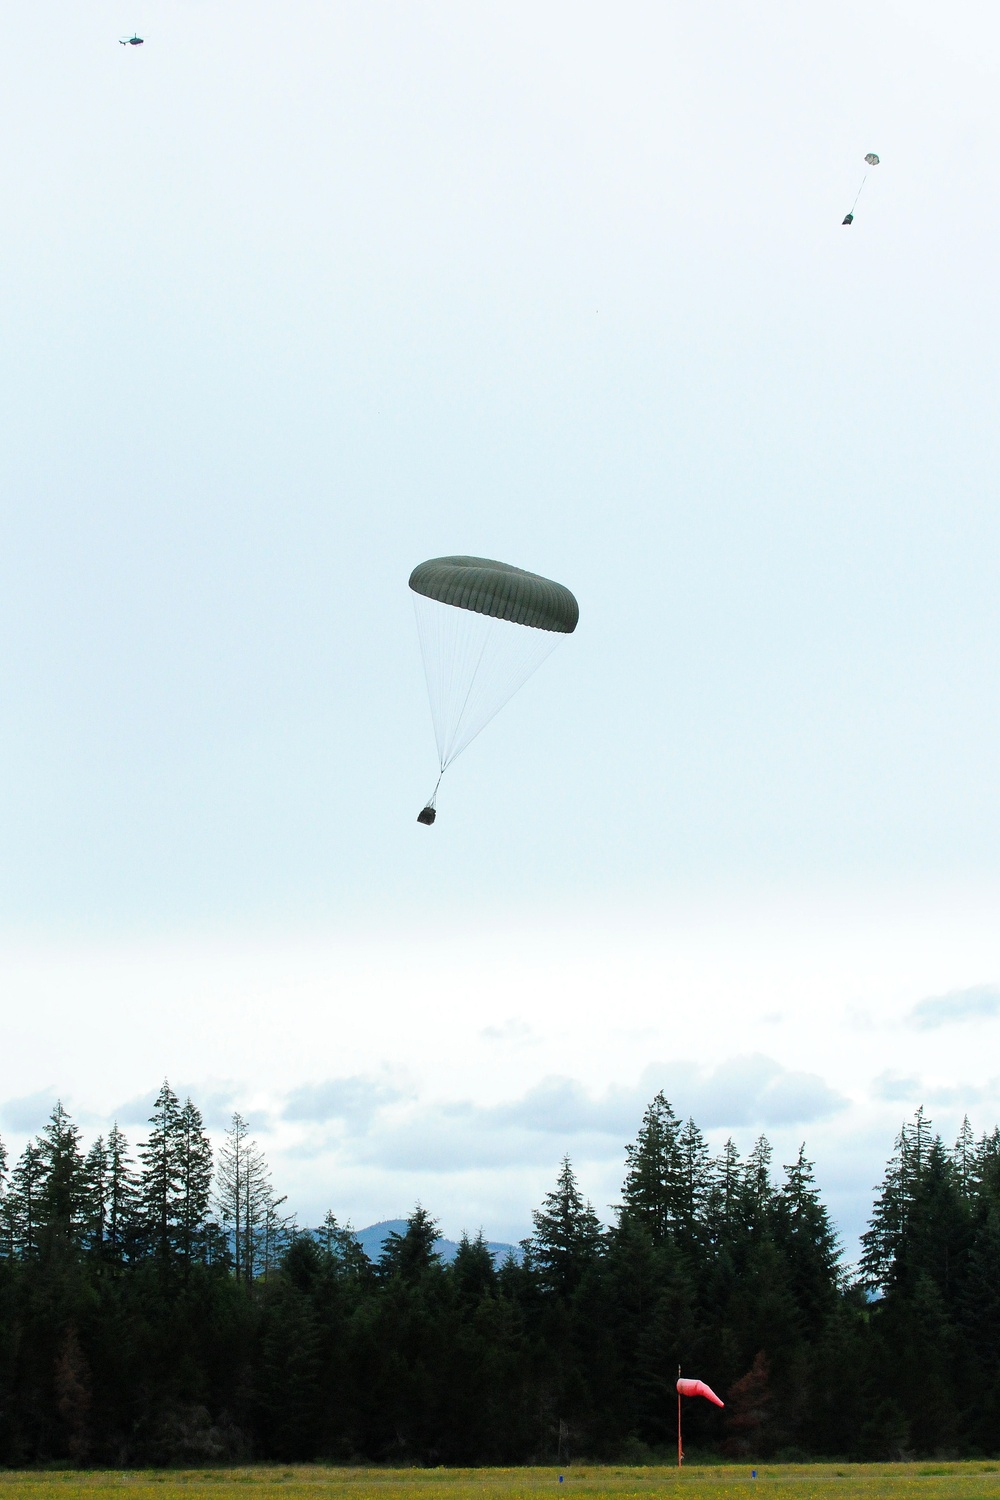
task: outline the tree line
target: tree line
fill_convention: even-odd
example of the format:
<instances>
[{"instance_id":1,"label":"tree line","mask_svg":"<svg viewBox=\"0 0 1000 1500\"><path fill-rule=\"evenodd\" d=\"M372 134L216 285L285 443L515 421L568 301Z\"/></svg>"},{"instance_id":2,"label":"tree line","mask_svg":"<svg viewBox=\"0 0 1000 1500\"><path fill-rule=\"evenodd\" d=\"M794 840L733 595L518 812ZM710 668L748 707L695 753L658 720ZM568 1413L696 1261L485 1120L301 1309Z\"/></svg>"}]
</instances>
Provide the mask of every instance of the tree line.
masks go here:
<instances>
[{"instance_id":1,"label":"tree line","mask_svg":"<svg viewBox=\"0 0 1000 1500\"><path fill-rule=\"evenodd\" d=\"M238 1113L215 1154L196 1105L163 1086L135 1153L117 1126L88 1147L61 1104L13 1164L0 1143L0 1464L64 1461L117 1467L258 1460L473 1464L542 1462L580 1457L648 1463L675 1453L677 1367L707 1380L727 1400L724 1412L695 1401L684 1410L688 1456L896 1458L917 1455L991 1455L1000 1447L1000 1131L975 1139L967 1123L950 1149L921 1111L901 1129L874 1204L859 1266L847 1269L805 1151L778 1170L764 1136L744 1158L731 1141L714 1157L694 1121L681 1122L662 1093L652 1100L626 1153L621 1200L607 1228L583 1196L566 1157L519 1253L497 1265L481 1236L463 1238L450 1264L437 1253L438 1227L420 1205L373 1262L331 1211L319 1227L299 1227L274 1190L265 1158Z\"/></svg>"}]
</instances>

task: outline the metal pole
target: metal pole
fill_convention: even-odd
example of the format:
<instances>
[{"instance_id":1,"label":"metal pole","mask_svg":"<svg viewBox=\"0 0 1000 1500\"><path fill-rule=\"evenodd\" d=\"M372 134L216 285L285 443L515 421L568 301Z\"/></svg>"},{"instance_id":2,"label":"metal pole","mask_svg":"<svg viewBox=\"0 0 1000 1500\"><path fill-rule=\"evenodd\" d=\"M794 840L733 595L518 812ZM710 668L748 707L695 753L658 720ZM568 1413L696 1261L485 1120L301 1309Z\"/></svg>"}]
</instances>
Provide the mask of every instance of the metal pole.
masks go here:
<instances>
[{"instance_id":1,"label":"metal pole","mask_svg":"<svg viewBox=\"0 0 1000 1500\"><path fill-rule=\"evenodd\" d=\"M677 1436L678 1468L682 1467L683 1459L682 1436L681 1402L682 1398L678 1388L677 1397ZM681 1367L679 1363L678 1368L678 1382L681 1375Z\"/></svg>"}]
</instances>

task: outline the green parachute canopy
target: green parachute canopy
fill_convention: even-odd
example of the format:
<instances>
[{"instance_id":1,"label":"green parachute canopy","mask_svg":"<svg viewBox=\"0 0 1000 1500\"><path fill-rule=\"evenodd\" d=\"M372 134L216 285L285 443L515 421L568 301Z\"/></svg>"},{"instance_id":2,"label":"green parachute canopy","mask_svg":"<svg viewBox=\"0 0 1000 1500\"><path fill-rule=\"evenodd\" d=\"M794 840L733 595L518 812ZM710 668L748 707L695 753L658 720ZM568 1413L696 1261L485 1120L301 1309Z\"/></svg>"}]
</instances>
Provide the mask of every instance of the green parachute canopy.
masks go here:
<instances>
[{"instance_id":1,"label":"green parachute canopy","mask_svg":"<svg viewBox=\"0 0 1000 1500\"><path fill-rule=\"evenodd\" d=\"M575 630L579 616L578 602L568 588L543 577L498 561L468 556L452 556L427 561L414 569L408 583L416 593L454 607L505 620L531 628L568 634Z\"/></svg>"},{"instance_id":2,"label":"green parachute canopy","mask_svg":"<svg viewBox=\"0 0 1000 1500\"><path fill-rule=\"evenodd\" d=\"M445 770L525 682L565 635L573 633L580 617L577 601L568 588L544 577L495 560L466 556L451 556L422 562L410 575L440 768L438 784ZM418 820L424 823L434 822L437 787Z\"/></svg>"}]
</instances>

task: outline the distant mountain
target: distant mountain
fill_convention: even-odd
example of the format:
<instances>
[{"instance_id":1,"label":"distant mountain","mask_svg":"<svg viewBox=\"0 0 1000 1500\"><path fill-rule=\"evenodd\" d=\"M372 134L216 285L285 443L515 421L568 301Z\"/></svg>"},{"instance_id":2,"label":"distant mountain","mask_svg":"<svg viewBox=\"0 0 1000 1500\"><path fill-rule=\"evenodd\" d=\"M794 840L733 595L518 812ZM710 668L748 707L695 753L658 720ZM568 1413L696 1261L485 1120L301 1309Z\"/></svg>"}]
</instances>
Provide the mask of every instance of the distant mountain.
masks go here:
<instances>
[{"instance_id":1,"label":"distant mountain","mask_svg":"<svg viewBox=\"0 0 1000 1500\"><path fill-rule=\"evenodd\" d=\"M383 1244L392 1232L404 1236L407 1226L406 1220L399 1219L380 1222L355 1231L355 1236L370 1259L377 1262L382 1250ZM493 1257L495 1264L499 1266L510 1252L519 1261L521 1253L518 1246L502 1242L487 1241L486 1245ZM442 1238L436 1242L435 1247L443 1260L448 1263L453 1260L458 1250L457 1242Z\"/></svg>"}]
</instances>

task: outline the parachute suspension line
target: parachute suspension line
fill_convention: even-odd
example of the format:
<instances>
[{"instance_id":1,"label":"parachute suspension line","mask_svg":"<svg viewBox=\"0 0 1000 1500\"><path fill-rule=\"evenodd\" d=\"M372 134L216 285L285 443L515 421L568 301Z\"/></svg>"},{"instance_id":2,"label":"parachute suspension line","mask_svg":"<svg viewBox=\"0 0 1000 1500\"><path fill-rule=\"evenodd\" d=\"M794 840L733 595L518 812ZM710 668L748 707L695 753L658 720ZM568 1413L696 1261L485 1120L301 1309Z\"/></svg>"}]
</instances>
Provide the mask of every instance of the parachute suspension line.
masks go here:
<instances>
[{"instance_id":1,"label":"parachute suspension line","mask_svg":"<svg viewBox=\"0 0 1000 1500\"><path fill-rule=\"evenodd\" d=\"M864 186L868 175L867 171L862 180L862 182L850 211L851 215L853 214L861 195Z\"/></svg>"},{"instance_id":2,"label":"parachute suspension line","mask_svg":"<svg viewBox=\"0 0 1000 1500\"><path fill-rule=\"evenodd\" d=\"M415 611L441 771L449 766L550 654L562 637L561 633L522 626L506 620L456 608L415 593Z\"/></svg>"},{"instance_id":3,"label":"parachute suspension line","mask_svg":"<svg viewBox=\"0 0 1000 1500\"><path fill-rule=\"evenodd\" d=\"M478 656L468 681L468 685L460 708L456 717L456 723L460 724L468 706L478 672L482 664L489 640L488 634L484 632L482 642ZM455 749L447 759L441 762L441 776L449 763L460 751Z\"/></svg>"}]
</instances>

